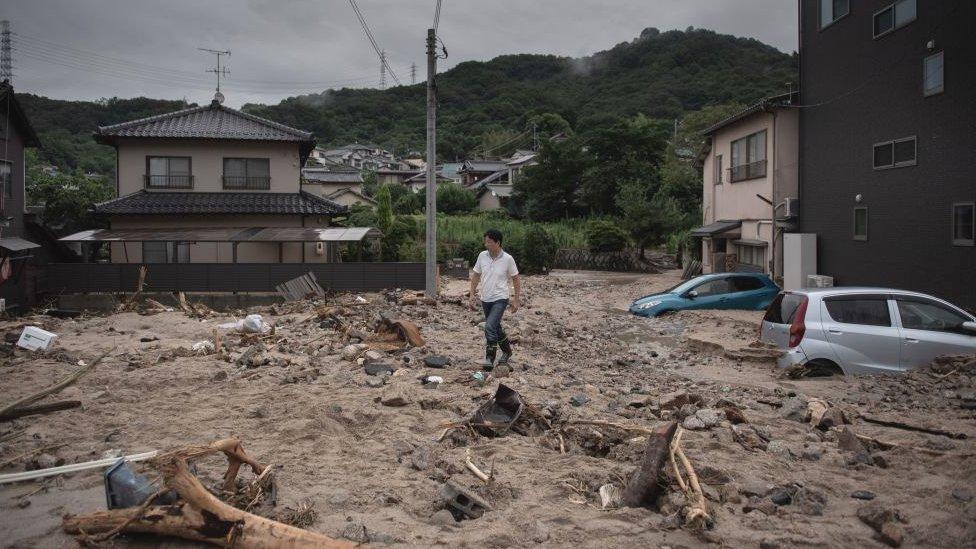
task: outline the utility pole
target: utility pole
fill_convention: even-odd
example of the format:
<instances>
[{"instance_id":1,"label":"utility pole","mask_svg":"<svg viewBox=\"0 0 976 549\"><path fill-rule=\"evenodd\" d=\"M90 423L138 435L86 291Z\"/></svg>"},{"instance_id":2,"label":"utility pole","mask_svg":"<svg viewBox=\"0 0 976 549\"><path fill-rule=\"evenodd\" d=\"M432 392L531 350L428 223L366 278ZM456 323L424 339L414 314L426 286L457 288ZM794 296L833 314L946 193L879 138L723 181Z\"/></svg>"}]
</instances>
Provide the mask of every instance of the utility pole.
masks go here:
<instances>
[{"instance_id":1,"label":"utility pole","mask_svg":"<svg viewBox=\"0 0 976 549\"><path fill-rule=\"evenodd\" d=\"M11 35L9 21L3 19L0 23L0 81L12 82L13 76L12 71L11 48Z\"/></svg>"},{"instance_id":2,"label":"utility pole","mask_svg":"<svg viewBox=\"0 0 976 549\"><path fill-rule=\"evenodd\" d=\"M430 28L427 34L427 97L426 110L427 114L426 139L426 267L425 271L426 279L425 289L427 298L436 298L438 294L437 281L437 271L436 208L436 90L434 82L436 70L436 29Z\"/></svg>"},{"instance_id":3,"label":"utility pole","mask_svg":"<svg viewBox=\"0 0 976 549\"><path fill-rule=\"evenodd\" d=\"M416 84L416 63L412 63L411 68L411 85Z\"/></svg>"},{"instance_id":4,"label":"utility pole","mask_svg":"<svg viewBox=\"0 0 976 549\"><path fill-rule=\"evenodd\" d=\"M382 50L380 54L380 89L386 89L386 61L385 50Z\"/></svg>"},{"instance_id":5,"label":"utility pole","mask_svg":"<svg viewBox=\"0 0 976 549\"><path fill-rule=\"evenodd\" d=\"M216 91L218 96L221 96L220 85L221 76L230 76L230 71L225 67L221 69L221 56L225 55L230 56L231 54L230 50L225 51L202 48L198 48L198 50L210 53L215 54L217 61L216 68L208 69L204 72L211 72L216 74ZM214 99L218 99L216 95Z\"/></svg>"}]
</instances>

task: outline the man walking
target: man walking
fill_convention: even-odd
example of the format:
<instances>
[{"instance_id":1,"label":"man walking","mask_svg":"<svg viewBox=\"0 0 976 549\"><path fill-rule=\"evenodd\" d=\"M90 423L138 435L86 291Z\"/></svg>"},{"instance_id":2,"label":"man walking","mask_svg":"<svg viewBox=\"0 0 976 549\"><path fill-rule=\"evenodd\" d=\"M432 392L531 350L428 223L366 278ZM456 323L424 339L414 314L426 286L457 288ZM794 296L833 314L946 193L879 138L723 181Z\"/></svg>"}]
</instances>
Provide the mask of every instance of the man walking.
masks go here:
<instances>
[{"instance_id":1,"label":"man walking","mask_svg":"<svg viewBox=\"0 0 976 549\"><path fill-rule=\"evenodd\" d=\"M521 287L519 273L514 258L502 249L502 233L495 229L490 229L484 233L485 251L481 252L474 266L470 281L470 308L475 311L477 306L476 295L480 295L481 306L485 316L486 351L484 364L485 370L491 370L496 362L497 349L501 349L502 353L497 363L507 363L513 351L506 335L500 324L505 310L510 306L513 314L520 308ZM514 299L509 303L510 295L510 279L514 287Z\"/></svg>"}]
</instances>

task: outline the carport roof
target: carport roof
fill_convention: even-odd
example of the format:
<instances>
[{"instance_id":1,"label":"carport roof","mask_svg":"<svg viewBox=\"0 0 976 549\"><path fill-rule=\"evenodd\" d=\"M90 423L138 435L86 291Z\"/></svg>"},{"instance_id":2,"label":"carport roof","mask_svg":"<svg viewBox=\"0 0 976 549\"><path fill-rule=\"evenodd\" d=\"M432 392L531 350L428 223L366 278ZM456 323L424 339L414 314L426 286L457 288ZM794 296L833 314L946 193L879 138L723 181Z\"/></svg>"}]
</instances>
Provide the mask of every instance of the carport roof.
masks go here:
<instances>
[{"instance_id":1,"label":"carport roof","mask_svg":"<svg viewBox=\"0 0 976 549\"><path fill-rule=\"evenodd\" d=\"M707 225L695 229L691 231L691 236L704 237L709 237L734 229L741 227L741 220L719 220Z\"/></svg>"},{"instance_id":2,"label":"carport roof","mask_svg":"<svg viewBox=\"0 0 976 549\"><path fill-rule=\"evenodd\" d=\"M68 242L142 241L213 242L356 242L368 238L378 238L383 235L379 230L371 227L289 228L270 228L253 227L245 228L156 229L99 229L82 231L59 239Z\"/></svg>"}]
</instances>

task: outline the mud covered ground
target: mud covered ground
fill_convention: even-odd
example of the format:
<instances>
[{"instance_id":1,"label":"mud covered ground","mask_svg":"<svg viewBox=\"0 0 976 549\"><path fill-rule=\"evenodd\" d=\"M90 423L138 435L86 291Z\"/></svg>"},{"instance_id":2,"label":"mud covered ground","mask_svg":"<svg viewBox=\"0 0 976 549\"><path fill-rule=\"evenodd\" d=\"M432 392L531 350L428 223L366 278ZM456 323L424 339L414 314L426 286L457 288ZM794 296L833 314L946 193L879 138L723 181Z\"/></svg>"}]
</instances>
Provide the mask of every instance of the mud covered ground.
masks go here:
<instances>
[{"instance_id":1,"label":"mud covered ground","mask_svg":"<svg viewBox=\"0 0 976 549\"><path fill-rule=\"evenodd\" d=\"M692 311L655 319L635 318L624 311L633 298L674 285L679 274L629 275L565 272L525 279L525 307L505 321L517 344L511 368L484 384L472 379L483 344L478 315L457 304L397 305L381 294L364 294L365 305L346 295L333 301L343 319L367 336L379 312L415 322L428 342L424 348L380 352L379 361L397 367L392 376L368 376L361 365L342 356L349 342L313 316L315 303L256 309L276 329L242 365L237 360L254 345L224 331L225 357L192 354L192 344L212 337L215 325L242 317L243 312L196 320L177 310L146 316L134 312L62 320L41 316L0 323L0 332L18 332L25 321L60 334L55 349L40 354L8 349L0 359L0 403L6 403L50 385L105 350L115 349L100 365L51 400L81 400L83 407L0 424L0 473L238 437L257 459L278 465L279 509L310 502L318 514L310 529L332 536L397 546L504 547L537 545L596 547L695 547L714 543L736 547L855 546L882 547L882 525L889 542L912 546L957 547L976 546L976 430L971 403L976 384L972 364L962 360L901 376L785 379L766 355L749 351L761 312ZM573 426L574 419L611 421L652 428L674 419L687 425L682 444L702 478L714 527L701 533L681 526L682 497L673 485L656 508L602 509L597 489L607 483L622 487L640 461L644 439L612 428ZM77 542L60 531L61 515L105 509L100 470L0 487L0 545L7 547L74 547ZM553 433L484 438L458 428L438 441L446 425L465 420L502 382L564 429L565 454ZM439 486L449 479L484 497L494 507L481 518L456 522L445 513ZM851 424L821 430L804 421L809 399L829 401ZM963 440L866 423L863 415L967 435ZM494 479L486 486L463 467L466 452ZM120 546L160 546L159 538L121 537L110 543ZM464 280L445 283L444 297L461 297L467 290ZM749 422L733 426L718 410L738 408ZM216 458L201 465L200 476L216 479L221 463ZM446 356L452 363L443 369L426 368L424 357ZM430 390L418 380L428 374L443 376L445 382ZM882 441L881 447L853 438L852 433ZM181 547L188 543L169 540L162 546Z\"/></svg>"}]
</instances>

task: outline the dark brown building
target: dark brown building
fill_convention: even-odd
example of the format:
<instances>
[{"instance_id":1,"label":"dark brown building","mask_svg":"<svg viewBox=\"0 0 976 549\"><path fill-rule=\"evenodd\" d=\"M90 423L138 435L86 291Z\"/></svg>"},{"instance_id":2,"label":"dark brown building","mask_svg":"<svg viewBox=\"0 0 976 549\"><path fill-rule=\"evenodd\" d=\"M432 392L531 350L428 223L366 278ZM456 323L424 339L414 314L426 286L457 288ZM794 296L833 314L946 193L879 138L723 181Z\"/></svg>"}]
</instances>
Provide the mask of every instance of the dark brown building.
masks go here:
<instances>
[{"instance_id":1,"label":"dark brown building","mask_svg":"<svg viewBox=\"0 0 976 549\"><path fill-rule=\"evenodd\" d=\"M969 34L976 19L976 2L967 0L799 0L801 106L800 133L800 232L818 234L818 273L833 276L837 285L875 285L927 292L969 308L976 308L976 248L974 244L974 204L976 200L976 69L976 46Z\"/></svg>"}]
</instances>

